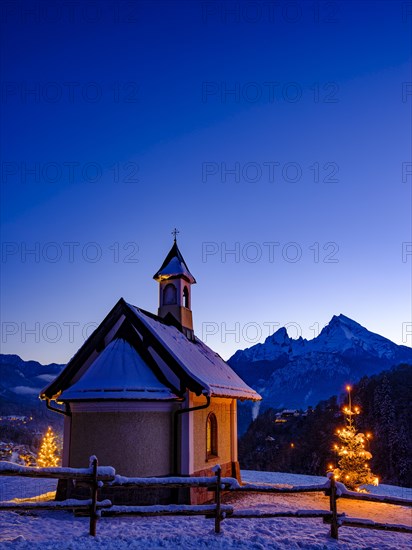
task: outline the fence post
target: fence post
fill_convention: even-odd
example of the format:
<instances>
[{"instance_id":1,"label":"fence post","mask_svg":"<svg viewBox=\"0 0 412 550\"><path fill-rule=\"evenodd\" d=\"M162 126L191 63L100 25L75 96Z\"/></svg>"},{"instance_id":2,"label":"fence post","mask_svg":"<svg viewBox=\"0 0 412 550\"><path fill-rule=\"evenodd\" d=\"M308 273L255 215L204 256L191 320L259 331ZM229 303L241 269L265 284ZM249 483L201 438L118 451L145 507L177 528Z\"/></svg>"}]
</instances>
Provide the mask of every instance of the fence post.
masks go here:
<instances>
[{"instance_id":1,"label":"fence post","mask_svg":"<svg viewBox=\"0 0 412 550\"><path fill-rule=\"evenodd\" d=\"M332 514L331 521L331 529L330 533L331 537L337 540L338 538L338 528L337 513L336 490L336 484L335 477L332 475L330 479L330 510Z\"/></svg>"},{"instance_id":2,"label":"fence post","mask_svg":"<svg viewBox=\"0 0 412 550\"><path fill-rule=\"evenodd\" d=\"M89 532L91 536L96 536L97 512L97 494L98 490L97 471L98 461L96 457L93 457L92 465L93 471L92 471L91 494L91 500L92 500L90 508L90 528Z\"/></svg>"},{"instance_id":3,"label":"fence post","mask_svg":"<svg viewBox=\"0 0 412 550\"><path fill-rule=\"evenodd\" d=\"M215 501L216 505L215 514L215 533L221 533L221 469L220 464L216 469L216 480Z\"/></svg>"}]
</instances>

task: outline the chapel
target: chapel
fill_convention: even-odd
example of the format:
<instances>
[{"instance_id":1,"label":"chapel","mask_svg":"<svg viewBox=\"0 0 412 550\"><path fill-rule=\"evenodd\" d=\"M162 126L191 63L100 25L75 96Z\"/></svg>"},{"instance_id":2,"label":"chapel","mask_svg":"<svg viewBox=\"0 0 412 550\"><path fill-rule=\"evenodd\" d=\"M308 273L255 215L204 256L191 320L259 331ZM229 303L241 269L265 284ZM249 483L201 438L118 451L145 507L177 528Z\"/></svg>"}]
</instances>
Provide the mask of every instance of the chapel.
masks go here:
<instances>
[{"instance_id":1,"label":"chapel","mask_svg":"<svg viewBox=\"0 0 412 550\"><path fill-rule=\"evenodd\" d=\"M237 400L261 400L260 395L246 384L221 357L196 336L193 324L191 292L195 281L179 249L175 236L173 245L153 278L158 283L159 303L157 315L144 310L121 298L55 379L39 394L48 407L64 416L63 467L85 467L92 455L97 456L101 465L113 466L118 474L131 477L186 475L202 476L213 475L212 468L219 463L222 468L222 475L240 478L237 438ZM192 489L179 496L179 502L198 503L208 499L207 491L200 489ZM60 485L62 499L73 496L73 488ZM175 495L165 495L164 500L177 499Z\"/></svg>"}]
</instances>

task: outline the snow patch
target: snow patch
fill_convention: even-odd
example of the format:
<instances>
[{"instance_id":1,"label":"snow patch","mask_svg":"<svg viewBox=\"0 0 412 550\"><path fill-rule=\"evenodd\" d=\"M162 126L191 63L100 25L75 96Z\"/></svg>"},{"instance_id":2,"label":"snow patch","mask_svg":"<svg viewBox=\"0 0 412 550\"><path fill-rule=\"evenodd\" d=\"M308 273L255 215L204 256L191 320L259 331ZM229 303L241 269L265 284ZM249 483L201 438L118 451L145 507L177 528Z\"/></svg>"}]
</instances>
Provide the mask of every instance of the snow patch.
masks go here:
<instances>
[{"instance_id":1,"label":"snow patch","mask_svg":"<svg viewBox=\"0 0 412 550\"><path fill-rule=\"evenodd\" d=\"M258 417L261 404L261 401L256 401L258 402L254 402L252 406L252 420L254 421Z\"/></svg>"},{"instance_id":2,"label":"snow patch","mask_svg":"<svg viewBox=\"0 0 412 550\"><path fill-rule=\"evenodd\" d=\"M53 381L56 377L56 375L54 374L42 374L35 377L43 381L48 382L48 383Z\"/></svg>"},{"instance_id":3,"label":"snow patch","mask_svg":"<svg viewBox=\"0 0 412 550\"><path fill-rule=\"evenodd\" d=\"M34 388L26 386L17 386L13 388L9 388L15 393L21 395L36 395L39 393L39 389Z\"/></svg>"}]
</instances>

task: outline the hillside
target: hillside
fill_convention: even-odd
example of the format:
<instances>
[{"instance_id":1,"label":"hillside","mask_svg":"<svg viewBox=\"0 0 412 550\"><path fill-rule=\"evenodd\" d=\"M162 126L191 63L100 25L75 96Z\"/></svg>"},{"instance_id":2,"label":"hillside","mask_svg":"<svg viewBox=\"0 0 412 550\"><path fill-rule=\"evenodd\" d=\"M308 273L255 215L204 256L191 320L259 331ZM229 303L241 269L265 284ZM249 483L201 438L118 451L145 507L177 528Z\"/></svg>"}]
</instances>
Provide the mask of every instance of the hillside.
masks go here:
<instances>
[{"instance_id":1,"label":"hillside","mask_svg":"<svg viewBox=\"0 0 412 550\"><path fill-rule=\"evenodd\" d=\"M335 431L344 424L341 408L336 397L332 397L319 403L313 410L304 415L288 417L285 422L276 422L276 411L270 407L252 423L239 442L239 459L242 468L252 468L271 471L279 471L318 475L324 474L329 463L336 464L336 457L332 450L333 444L337 442ZM412 451L412 410L410 406L412 391L412 366L403 365L370 377L364 377L353 388L352 394L354 403L359 405L362 412L357 419L357 428L364 432L373 432L370 447L373 457L370 463L372 471L384 482L412 487L412 465L410 458Z\"/></svg>"},{"instance_id":2,"label":"hillside","mask_svg":"<svg viewBox=\"0 0 412 550\"><path fill-rule=\"evenodd\" d=\"M56 377L63 367L63 365L53 363L48 365L43 365L35 361L25 361L17 355L0 355L0 414L25 414L37 408L40 403L39 398L40 390Z\"/></svg>"},{"instance_id":3,"label":"hillside","mask_svg":"<svg viewBox=\"0 0 412 550\"><path fill-rule=\"evenodd\" d=\"M42 365L35 361L24 361L17 355L0 355L0 441L19 445L24 444L33 451L37 449L40 439L48 425L52 425L59 435L62 433L63 417L48 410L45 403L39 399L40 390L45 386L59 373L63 366L58 364Z\"/></svg>"}]
</instances>

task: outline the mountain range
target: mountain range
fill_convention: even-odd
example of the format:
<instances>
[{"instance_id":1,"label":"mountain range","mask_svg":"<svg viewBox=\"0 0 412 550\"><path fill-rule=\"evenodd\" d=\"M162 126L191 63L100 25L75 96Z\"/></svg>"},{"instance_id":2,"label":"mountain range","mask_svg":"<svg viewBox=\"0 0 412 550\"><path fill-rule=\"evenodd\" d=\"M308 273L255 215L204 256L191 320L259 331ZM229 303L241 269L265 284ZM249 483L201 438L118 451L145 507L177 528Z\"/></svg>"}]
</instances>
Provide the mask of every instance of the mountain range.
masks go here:
<instances>
[{"instance_id":1,"label":"mountain range","mask_svg":"<svg viewBox=\"0 0 412 550\"><path fill-rule=\"evenodd\" d=\"M281 328L267 338L263 344L258 344L244 350L237 351L227 362L245 381L262 395L263 399L260 405L255 406L253 416L255 417L260 407L261 411L270 407L277 408L305 408L316 405L319 401L342 392L346 384L357 382L362 376L375 374L399 364L412 364L412 349L406 346L398 345L388 339L370 331L355 321L341 314L332 318L315 339L308 340L301 337L297 339L290 338L285 328Z\"/></svg>"},{"instance_id":2,"label":"mountain range","mask_svg":"<svg viewBox=\"0 0 412 550\"><path fill-rule=\"evenodd\" d=\"M6 355L0 354L0 415L6 415L15 414L24 415L31 414L34 412L46 410L45 404L40 401L39 396L40 390L56 377L63 367L63 365L53 363L48 365L43 365L35 361L25 361L17 355Z\"/></svg>"}]
</instances>

